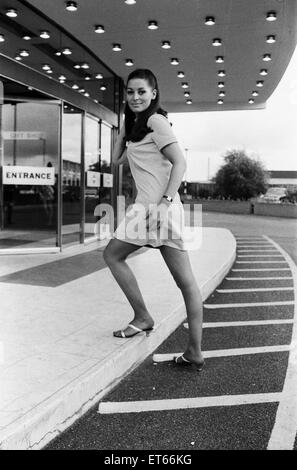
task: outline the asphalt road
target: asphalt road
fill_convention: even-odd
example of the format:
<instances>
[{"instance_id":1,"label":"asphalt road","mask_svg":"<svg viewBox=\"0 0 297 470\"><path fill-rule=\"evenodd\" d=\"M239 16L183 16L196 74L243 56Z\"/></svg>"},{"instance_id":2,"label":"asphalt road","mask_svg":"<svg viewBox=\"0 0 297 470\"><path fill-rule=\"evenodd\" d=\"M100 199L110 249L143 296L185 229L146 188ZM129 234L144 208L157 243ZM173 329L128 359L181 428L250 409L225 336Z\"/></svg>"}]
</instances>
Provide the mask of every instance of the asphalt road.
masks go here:
<instances>
[{"instance_id":1,"label":"asphalt road","mask_svg":"<svg viewBox=\"0 0 297 470\"><path fill-rule=\"evenodd\" d=\"M238 237L237 258L231 270L218 288L204 303L204 314L203 351L211 356L206 358L206 368L199 374L190 369L177 367L171 362L154 362L151 355L101 401L116 403L129 402L132 406L130 413L98 414L98 404L64 433L47 446L47 450L68 449L129 450L250 450L267 449L276 418L278 401L248 404L238 403L233 406L207 406L184 409L165 409L168 400L201 397L233 398L237 395L251 397L282 392L288 364L288 352L286 348L291 341L294 310L291 271L281 254L277 251L278 258L270 257L259 258L253 254L264 255L265 247L259 252L253 252L249 258L242 258L241 237L251 237L251 245L255 244L253 237L267 235L284 248L297 263L296 249L297 225L294 220L211 213L203 214L203 226L227 227ZM154 353L165 354L182 352L186 343L187 331L182 324ZM133 402L161 400L164 406L160 411L134 412ZM245 354L221 354L220 350L228 350L249 348ZM262 324L227 325L227 322L267 322ZM247 305L234 308L227 304L252 304L256 302L265 303L260 306ZM264 347L274 348L256 353L251 349ZM254 291L261 288L280 289L273 291ZM224 292L224 289L241 289L241 292ZM236 271L247 268L254 271ZM251 293L242 289L253 289ZM256 271L263 268L272 270ZM282 305L272 305L280 301ZM262 277L276 278L266 280ZM242 260L249 261L242 265Z\"/></svg>"}]
</instances>

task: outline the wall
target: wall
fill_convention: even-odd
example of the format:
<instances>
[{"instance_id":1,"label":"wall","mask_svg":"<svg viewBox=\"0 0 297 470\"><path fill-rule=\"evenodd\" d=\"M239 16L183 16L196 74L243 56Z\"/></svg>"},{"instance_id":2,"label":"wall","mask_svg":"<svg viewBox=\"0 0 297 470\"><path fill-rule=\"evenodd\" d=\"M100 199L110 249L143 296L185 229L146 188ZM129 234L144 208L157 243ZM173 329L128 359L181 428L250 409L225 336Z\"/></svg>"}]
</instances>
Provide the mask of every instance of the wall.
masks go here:
<instances>
[{"instance_id":1,"label":"wall","mask_svg":"<svg viewBox=\"0 0 297 470\"><path fill-rule=\"evenodd\" d=\"M295 204L287 204L283 203L279 204L271 203L255 203L254 206L254 214L257 215L271 216L278 217L297 218L297 205Z\"/></svg>"}]
</instances>

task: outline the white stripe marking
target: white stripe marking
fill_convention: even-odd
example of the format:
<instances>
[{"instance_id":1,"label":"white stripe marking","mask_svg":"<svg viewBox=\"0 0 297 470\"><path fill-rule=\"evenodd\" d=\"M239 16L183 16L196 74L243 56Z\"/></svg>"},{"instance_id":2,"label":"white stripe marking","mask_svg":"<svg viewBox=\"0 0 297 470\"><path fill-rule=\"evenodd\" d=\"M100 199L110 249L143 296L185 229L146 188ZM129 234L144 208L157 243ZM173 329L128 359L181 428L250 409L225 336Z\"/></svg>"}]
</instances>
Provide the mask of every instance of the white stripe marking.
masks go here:
<instances>
[{"instance_id":1,"label":"white stripe marking","mask_svg":"<svg viewBox=\"0 0 297 470\"><path fill-rule=\"evenodd\" d=\"M245 303L237 303L231 304L233 303L217 304L204 304L205 309L212 309L229 308L250 307L272 306L288 305L294 305L294 301L279 301L277 302L265 302Z\"/></svg>"},{"instance_id":2,"label":"white stripe marking","mask_svg":"<svg viewBox=\"0 0 297 470\"><path fill-rule=\"evenodd\" d=\"M274 255L268 254L270 255L256 254L252 254L248 255L239 255L236 257L241 258L279 258L283 259L284 258L280 255Z\"/></svg>"},{"instance_id":3,"label":"white stripe marking","mask_svg":"<svg viewBox=\"0 0 297 470\"><path fill-rule=\"evenodd\" d=\"M225 278L225 280L232 281L245 281L262 280L291 280L294 278L290 277L236 277L232 278Z\"/></svg>"},{"instance_id":4,"label":"white stripe marking","mask_svg":"<svg viewBox=\"0 0 297 470\"><path fill-rule=\"evenodd\" d=\"M287 261L236 261L237 264L287 264Z\"/></svg>"},{"instance_id":5,"label":"white stripe marking","mask_svg":"<svg viewBox=\"0 0 297 470\"><path fill-rule=\"evenodd\" d=\"M297 401L296 397L297 383L297 317L296 313L297 301L297 266L285 250L268 237L264 237L269 241L271 241L280 252L282 252L290 267L294 279L295 295L294 323L287 371L282 393L276 416L276 420L270 438L268 445L268 450L292 450L294 447L295 438L297 430Z\"/></svg>"},{"instance_id":6,"label":"white stripe marking","mask_svg":"<svg viewBox=\"0 0 297 470\"><path fill-rule=\"evenodd\" d=\"M279 250L271 249L250 249L246 248L244 249L237 249L237 252L240 253L253 253L253 252L257 253L264 252L262 253L272 252L277 253L278 251Z\"/></svg>"},{"instance_id":7,"label":"white stripe marking","mask_svg":"<svg viewBox=\"0 0 297 470\"><path fill-rule=\"evenodd\" d=\"M231 271L235 272L239 272L260 271L290 271L290 270L289 266L288 268L254 268L236 269L232 269Z\"/></svg>"},{"instance_id":8,"label":"white stripe marking","mask_svg":"<svg viewBox=\"0 0 297 470\"><path fill-rule=\"evenodd\" d=\"M271 244L263 243L248 243L248 244L245 242L240 242L238 243L237 244L238 248L252 248L250 249L257 248L261 249L266 248L272 248L272 246ZM273 249L276 251L278 250Z\"/></svg>"},{"instance_id":9,"label":"white stripe marking","mask_svg":"<svg viewBox=\"0 0 297 470\"><path fill-rule=\"evenodd\" d=\"M270 287L272 288L256 288L236 289L217 289L216 292L221 293L228 293L247 292L264 292L283 291L294 291L294 288L292 287L274 287L276 288Z\"/></svg>"},{"instance_id":10,"label":"white stripe marking","mask_svg":"<svg viewBox=\"0 0 297 470\"><path fill-rule=\"evenodd\" d=\"M284 320L273 320L245 321L223 322L211 322L205 323L203 324L203 328L207 329L208 328L213 328L232 327L253 326L272 325L291 324L293 323L293 319L286 319ZM189 329L188 323L184 323L183 325L185 329Z\"/></svg>"},{"instance_id":11,"label":"white stripe marking","mask_svg":"<svg viewBox=\"0 0 297 470\"><path fill-rule=\"evenodd\" d=\"M260 354L264 354L276 352L285 352L290 350L290 345L281 345L277 346L266 346L262 347L240 348L229 349L223 350L219 350L203 351L204 358L230 357L236 356L249 355ZM179 353L157 354L153 354L153 362L166 362L174 360L175 357L184 353L180 352Z\"/></svg>"},{"instance_id":12,"label":"white stripe marking","mask_svg":"<svg viewBox=\"0 0 297 470\"><path fill-rule=\"evenodd\" d=\"M279 402L281 393L264 393L262 394L236 395L229 395L213 397L181 398L183 399L151 400L139 401L117 402L100 402L98 410L98 414L127 413L133 413L148 412L168 410L188 409L224 406L235 406L251 404L268 403Z\"/></svg>"}]
</instances>

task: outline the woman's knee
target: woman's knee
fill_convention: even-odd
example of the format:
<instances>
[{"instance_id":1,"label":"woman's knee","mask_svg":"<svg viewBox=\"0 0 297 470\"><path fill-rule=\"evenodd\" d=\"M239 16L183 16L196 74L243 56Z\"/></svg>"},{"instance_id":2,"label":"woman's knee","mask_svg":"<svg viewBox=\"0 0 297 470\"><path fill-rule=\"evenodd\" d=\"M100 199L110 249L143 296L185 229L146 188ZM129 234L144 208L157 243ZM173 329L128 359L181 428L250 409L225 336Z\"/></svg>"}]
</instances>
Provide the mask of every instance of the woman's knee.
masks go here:
<instances>
[{"instance_id":1,"label":"woman's knee","mask_svg":"<svg viewBox=\"0 0 297 470\"><path fill-rule=\"evenodd\" d=\"M124 260L124 259L119 252L118 254L113 248L108 245L104 250L103 253L103 257L107 265L111 265L117 262Z\"/></svg>"}]
</instances>

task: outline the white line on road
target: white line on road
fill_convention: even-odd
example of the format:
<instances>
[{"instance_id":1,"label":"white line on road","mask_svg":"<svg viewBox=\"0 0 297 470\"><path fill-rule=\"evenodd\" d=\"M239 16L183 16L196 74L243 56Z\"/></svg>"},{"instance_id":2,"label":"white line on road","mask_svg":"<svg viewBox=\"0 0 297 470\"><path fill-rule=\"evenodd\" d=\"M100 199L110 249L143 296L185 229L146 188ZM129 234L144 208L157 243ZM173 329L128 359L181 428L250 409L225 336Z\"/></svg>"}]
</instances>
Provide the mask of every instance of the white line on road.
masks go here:
<instances>
[{"instance_id":1,"label":"white line on road","mask_svg":"<svg viewBox=\"0 0 297 470\"><path fill-rule=\"evenodd\" d=\"M237 264L285 264L288 262L286 261L236 261Z\"/></svg>"},{"instance_id":2,"label":"white line on road","mask_svg":"<svg viewBox=\"0 0 297 470\"><path fill-rule=\"evenodd\" d=\"M293 319L286 319L284 320L267 320L251 321L253 320L245 321L223 322L211 322L203 323L203 329L212 328L232 327L253 326L272 325L291 324L293 323ZM184 328L188 329L188 323L183 323Z\"/></svg>"},{"instance_id":3,"label":"white line on road","mask_svg":"<svg viewBox=\"0 0 297 470\"><path fill-rule=\"evenodd\" d=\"M236 269L232 269L231 271L235 272L239 272L262 271L290 271L290 270L289 266L288 268L254 268Z\"/></svg>"},{"instance_id":4,"label":"white line on road","mask_svg":"<svg viewBox=\"0 0 297 470\"><path fill-rule=\"evenodd\" d=\"M271 306L290 305L294 305L294 301L279 301L277 302L265 302L245 303L239 303L211 304L204 304L204 308L209 309L231 308L248 307L252 307Z\"/></svg>"},{"instance_id":5,"label":"white line on road","mask_svg":"<svg viewBox=\"0 0 297 470\"><path fill-rule=\"evenodd\" d=\"M237 252L240 253L249 252L247 253L256 252L256 253L263 252L263 253L272 252L277 253L278 251L279 250L271 249L248 249L248 247L244 248L246 249L241 249L241 246L238 250L237 248Z\"/></svg>"},{"instance_id":6,"label":"white line on road","mask_svg":"<svg viewBox=\"0 0 297 470\"><path fill-rule=\"evenodd\" d=\"M280 398L281 393L264 393L262 394L236 395L224 395L220 396L189 398L157 400L134 401L122 402L100 402L98 410L98 414L127 413L134 413L170 410L200 408L230 406L237 406L241 405L278 402Z\"/></svg>"},{"instance_id":7,"label":"white line on road","mask_svg":"<svg viewBox=\"0 0 297 470\"><path fill-rule=\"evenodd\" d=\"M295 295L294 323L287 371L282 393L276 416L274 427L272 431L268 445L268 450L292 450L294 447L295 438L297 430L297 402L296 398L297 382L297 317L296 313L297 285L297 266L285 250L268 237L264 236L267 240L272 242L277 249L282 252L290 267L294 279Z\"/></svg>"},{"instance_id":8,"label":"white line on road","mask_svg":"<svg viewBox=\"0 0 297 470\"><path fill-rule=\"evenodd\" d=\"M225 278L225 280L230 281L241 281L266 280L291 280L294 278L285 276L283 277L239 277L229 278Z\"/></svg>"},{"instance_id":9,"label":"white line on road","mask_svg":"<svg viewBox=\"0 0 297 470\"><path fill-rule=\"evenodd\" d=\"M204 358L230 357L236 356L249 355L260 354L264 354L276 352L285 352L290 350L290 345L277 345L275 346L254 347L246 348L238 348L221 350L217 350L203 351ZM177 356L183 354L184 353L180 352L175 353L161 354L153 354L153 362L166 362L171 361Z\"/></svg>"},{"instance_id":10,"label":"white line on road","mask_svg":"<svg viewBox=\"0 0 297 470\"><path fill-rule=\"evenodd\" d=\"M236 289L217 289L216 292L221 293L231 293L250 292L264 292L283 291L294 291L294 288L292 287L272 287L270 288L256 288Z\"/></svg>"},{"instance_id":11,"label":"white line on road","mask_svg":"<svg viewBox=\"0 0 297 470\"><path fill-rule=\"evenodd\" d=\"M268 254L270 255L256 254L251 254L249 255L239 255L236 257L241 258L279 258L283 259L282 255L276 255Z\"/></svg>"}]
</instances>

